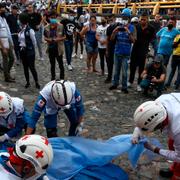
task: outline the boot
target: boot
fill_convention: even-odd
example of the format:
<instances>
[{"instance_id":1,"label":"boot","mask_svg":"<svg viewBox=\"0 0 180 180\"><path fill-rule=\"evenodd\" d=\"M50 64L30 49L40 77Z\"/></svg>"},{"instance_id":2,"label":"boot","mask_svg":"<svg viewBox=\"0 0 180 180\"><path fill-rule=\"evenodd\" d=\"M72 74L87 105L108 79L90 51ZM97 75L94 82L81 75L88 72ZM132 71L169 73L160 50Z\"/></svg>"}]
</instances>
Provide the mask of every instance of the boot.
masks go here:
<instances>
[{"instance_id":1,"label":"boot","mask_svg":"<svg viewBox=\"0 0 180 180\"><path fill-rule=\"evenodd\" d=\"M168 168L163 168L165 169L160 169L159 174L161 177L171 178L173 175L173 171L172 171Z\"/></svg>"}]
</instances>

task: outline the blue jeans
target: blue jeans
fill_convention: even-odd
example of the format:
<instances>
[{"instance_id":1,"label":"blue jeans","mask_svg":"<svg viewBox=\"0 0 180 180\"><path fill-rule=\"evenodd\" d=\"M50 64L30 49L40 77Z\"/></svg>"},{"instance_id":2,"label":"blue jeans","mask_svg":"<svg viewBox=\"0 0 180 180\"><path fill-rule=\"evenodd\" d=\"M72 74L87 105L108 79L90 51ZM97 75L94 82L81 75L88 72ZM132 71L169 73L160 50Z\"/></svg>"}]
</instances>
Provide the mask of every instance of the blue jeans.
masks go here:
<instances>
[{"instance_id":1,"label":"blue jeans","mask_svg":"<svg viewBox=\"0 0 180 180\"><path fill-rule=\"evenodd\" d=\"M73 47L73 40L65 40L64 42L65 48L65 52L68 66L69 65L71 64L72 57Z\"/></svg>"},{"instance_id":2,"label":"blue jeans","mask_svg":"<svg viewBox=\"0 0 180 180\"><path fill-rule=\"evenodd\" d=\"M42 42L43 32L43 25L42 27L41 25L39 30L35 32L35 36L37 44L39 54L40 58L43 58Z\"/></svg>"},{"instance_id":3,"label":"blue jeans","mask_svg":"<svg viewBox=\"0 0 180 180\"><path fill-rule=\"evenodd\" d=\"M113 85L118 86L119 84L119 80L121 68L122 66L122 89L127 89L127 78L128 64L129 56L117 55L116 53L114 56L114 66L115 68L113 80Z\"/></svg>"}]
</instances>

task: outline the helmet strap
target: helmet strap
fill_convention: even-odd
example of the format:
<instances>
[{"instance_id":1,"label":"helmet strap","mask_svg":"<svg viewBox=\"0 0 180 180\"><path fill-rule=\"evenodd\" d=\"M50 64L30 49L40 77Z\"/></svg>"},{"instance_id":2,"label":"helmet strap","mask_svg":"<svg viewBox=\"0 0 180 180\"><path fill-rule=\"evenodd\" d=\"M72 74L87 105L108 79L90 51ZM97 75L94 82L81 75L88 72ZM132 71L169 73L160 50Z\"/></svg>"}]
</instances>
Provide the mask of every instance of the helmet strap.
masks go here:
<instances>
[{"instance_id":1,"label":"helmet strap","mask_svg":"<svg viewBox=\"0 0 180 180\"><path fill-rule=\"evenodd\" d=\"M165 120L162 122L161 130L162 132L163 128L169 124L169 122L168 115Z\"/></svg>"}]
</instances>

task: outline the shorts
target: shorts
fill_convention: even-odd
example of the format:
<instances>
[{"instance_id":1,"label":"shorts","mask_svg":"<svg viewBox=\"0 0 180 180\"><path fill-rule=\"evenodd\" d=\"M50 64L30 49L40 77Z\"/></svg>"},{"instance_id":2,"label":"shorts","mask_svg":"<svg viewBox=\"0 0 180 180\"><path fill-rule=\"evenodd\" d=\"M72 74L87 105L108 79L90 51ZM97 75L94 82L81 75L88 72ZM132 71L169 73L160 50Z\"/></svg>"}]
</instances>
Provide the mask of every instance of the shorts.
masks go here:
<instances>
[{"instance_id":1,"label":"shorts","mask_svg":"<svg viewBox=\"0 0 180 180\"><path fill-rule=\"evenodd\" d=\"M93 47L93 45L88 42L86 42L86 50L87 54L94 54L98 53L98 47Z\"/></svg>"}]
</instances>

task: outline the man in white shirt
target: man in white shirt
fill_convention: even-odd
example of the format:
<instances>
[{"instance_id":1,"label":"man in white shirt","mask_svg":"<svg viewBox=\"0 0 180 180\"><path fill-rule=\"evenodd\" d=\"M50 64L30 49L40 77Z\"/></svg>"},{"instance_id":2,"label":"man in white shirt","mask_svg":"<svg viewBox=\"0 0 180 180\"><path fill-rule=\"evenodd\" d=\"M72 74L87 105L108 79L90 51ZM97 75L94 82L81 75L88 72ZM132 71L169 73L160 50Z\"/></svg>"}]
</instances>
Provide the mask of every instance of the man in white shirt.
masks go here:
<instances>
[{"instance_id":1,"label":"man in white shirt","mask_svg":"<svg viewBox=\"0 0 180 180\"><path fill-rule=\"evenodd\" d=\"M138 143L139 139L145 131L148 132L152 132L156 130L160 130L166 134L167 134L168 138L169 138L168 142L169 150L161 149L160 148L150 144L148 142L144 144L145 147L150 150L165 157L165 158L170 160L174 162L170 169L166 170L160 170L160 175L166 177L172 177L173 180L180 179L180 93L170 93L172 94L168 94L162 95L154 101L148 101L140 105L136 110L134 114L134 119L136 126L133 133L132 143L134 144Z\"/></svg>"},{"instance_id":2,"label":"man in white shirt","mask_svg":"<svg viewBox=\"0 0 180 180\"><path fill-rule=\"evenodd\" d=\"M12 67L14 62L13 47L13 41L11 35L10 30L5 18L5 5L4 3L0 3L0 49L2 54L3 60L3 65L4 77L6 82L15 82L15 80L14 79L10 77L10 71Z\"/></svg>"}]
</instances>

